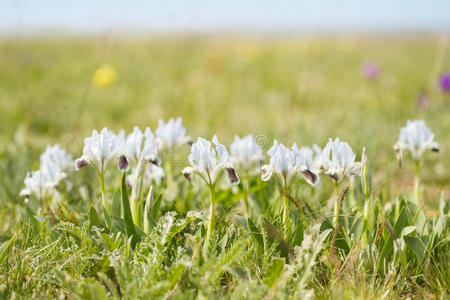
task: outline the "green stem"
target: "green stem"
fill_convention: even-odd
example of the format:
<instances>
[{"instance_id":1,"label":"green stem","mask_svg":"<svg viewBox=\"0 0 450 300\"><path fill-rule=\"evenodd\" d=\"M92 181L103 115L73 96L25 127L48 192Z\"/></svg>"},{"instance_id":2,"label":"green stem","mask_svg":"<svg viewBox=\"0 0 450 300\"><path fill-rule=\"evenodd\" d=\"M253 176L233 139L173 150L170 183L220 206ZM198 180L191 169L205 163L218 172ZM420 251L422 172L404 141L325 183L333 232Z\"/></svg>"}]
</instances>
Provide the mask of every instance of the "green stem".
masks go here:
<instances>
[{"instance_id":1,"label":"green stem","mask_svg":"<svg viewBox=\"0 0 450 300\"><path fill-rule=\"evenodd\" d=\"M142 158L138 163L136 170L137 178L132 189L130 203L133 222L138 226L141 226L141 217L140 212L141 214L140 205L140 199L143 182L143 175L145 171L143 167L144 161Z\"/></svg>"},{"instance_id":2,"label":"green stem","mask_svg":"<svg viewBox=\"0 0 450 300\"><path fill-rule=\"evenodd\" d=\"M350 184L349 188L350 196L350 206L352 209L355 208L355 201L356 203L355 194L355 176L350 176Z\"/></svg>"},{"instance_id":3,"label":"green stem","mask_svg":"<svg viewBox=\"0 0 450 300\"><path fill-rule=\"evenodd\" d=\"M335 228L337 228L339 215L339 185L337 181L334 182L335 198L334 212L334 216L333 223Z\"/></svg>"},{"instance_id":4,"label":"green stem","mask_svg":"<svg viewBox=\"0 0 450 300\"><path fill-rule=\"evenodd\" d=\"M288 241L289 241L291 233L291 225L289 213L289 200L287 195L288 191L288 187L284 187L283 192L283 223L285 230L285 240Z\"/></svg>"},{"instance_id":5,"label":"green stem","mask_svg":"<svg viewBox=\"0 0 450 300\"><path fill-rule=\"evenodd\" d=\"M167 148L167 157L168 161L167 166L166 183L166 187L168 188L172 186L173 185L175 180L174 179L173 172L174 162L176 162L177 156L177 148L174 144L173 146Z\"/></svg>"},{"instance_id":6,"label":"green stem","mask_svg":"<svg viewBox=\"0 0 450 300\"><path fill-rule=\"evenodd\" d=\"M362 236L362 247L366 246L369 242L369 236L370 238L370 243L372 239L372 233L375 229L374 228L374 213L373 200L371 190L371 184L372 186L371 178L369 172L369 165L367 159L363 165L362 182L362 187L363 187L362 191L364 196L365 202L364 211L363 213L366 230L364 232ZM370 250L369 253L370 256Z\"/></svg>"},{"instance_id":7,"label":"green stem","mask_svg":"<svg viewBox=\"0 0 450 300\"><path fill-rule=\"evenodd\" d=\"M374 224L373 215L373 206L372 199L371 195L367 195L365 200L364 213L363 211L365 226L366 224L366 229L362 236L362 245L363 247L367 245L368 243L368 237L372 232Z\"/></svg>"},{"instance_id":8,"label":"green stem","mask_svg":"<svg viewBox=\"0 0 450 300\"><path fill-rule=\"evenodd\" d=\"M101 193L103 205L107 213L110 214L110 208L106 198L105 186L104 181L104 174L99 172L98 174L99 178L100 185L101 191Z\"/></svg>"},{"instance_id":9,"label":"green stem","mask_svg":"<svg viewBox=\"0 0 450 300\"><path fill-rule=\"evenodd\" d=\"M210 191L210 213L209 220L204 247L204 255L207 257L210 246L212 233L214 232L215 228L215 208L214 189L214 185L210 185L209 187Z\"/></svg>"},{"instance_id":10,"label":"green stem","mask_svg":"<svg viewBox=\"0 0 450 300\"><path fill-rule=\"evenodd\" d=\"M419 204L420 200L420 179L419 172L420 166L418 158L416 161L415 159L415 172L414 191L414 200L416 204Z\"/></svg>"},{"instance_id":11,"label":"green stem","mask_svg":"<svg viewBox=\"0 0 450 300\"><path fill-rule=\"evenodd\" d=\"M245 212L247 219L249 216L249 209L248 198L249 182L247 172L244 177L243 185L244 187L244 202Z\"/></svg>"},{"instance_id":12,"label":"green stem","mask_svg":"<svg viewBox=\"0 0 450 300\"><path fill-rule=\"evenodd\" d=\"M131 200L131 210L133 222L138 226L140 226L139 223L140 223L139 212L139 201L138 201L136 193L133 193L132 191Z\"/></svg>"},{"instance_id":13,"label":"green stem","mask_svg":"<svg viewBox=\"0 0 450 300\"><path fill-rule=\"evenodd\" d=\"M39 202L40 206L38 210L38 213L43 215L44 213L44 205L45 193L45 189L44 189L42 190L41 191L41 192L39 196Z\"/></svg>"}]
</instances>

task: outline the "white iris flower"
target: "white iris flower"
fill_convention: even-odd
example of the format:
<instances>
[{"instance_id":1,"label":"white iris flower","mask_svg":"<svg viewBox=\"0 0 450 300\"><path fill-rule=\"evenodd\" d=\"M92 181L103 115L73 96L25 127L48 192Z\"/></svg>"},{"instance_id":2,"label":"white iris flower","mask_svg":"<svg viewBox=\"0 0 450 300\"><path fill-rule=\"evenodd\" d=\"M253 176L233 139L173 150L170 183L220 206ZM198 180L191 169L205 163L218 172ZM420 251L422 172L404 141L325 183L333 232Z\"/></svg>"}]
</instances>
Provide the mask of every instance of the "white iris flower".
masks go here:
<instances>
[{"instance_id":1,"label":"white iris flower","mask_svg":"<svg viewBox=\"0 0 450 300\"><path fill-rule=\"evenodd\" d=\"M322 150L318 145L314 144L312 148L304 146L299 149L304 159L305 163L308 168L308 169L317 174L320 174L321 171L319 165L319 160Z\"/></svg>"},{"instance_id":2,"label":"white iris flower","mask_svg":"<svg viewBox=\"0 0 450 300\"><path fill-rule=\"evenodd\" d=\"M213 144L209 141L200 137L197 140L191 147L191 152L188 158L191 166L185 168L182 173L190 182L192 174L197 174L210 186L214 186L219 175L222 170L226 171L227 178L230 184L238 184L240 180L234 169L231 159L225 146L219 143L217 136L214 136L212 140Z\"/></svg>"},{"instance_id":3,"label":"white iris flower","mask_svg":"<svg viewBox=\"0 0 450 300\"><path fill-rule=\"evenodd\" d=\"M414 160L419 160L423 154L427 150L431 150L437 152L439 151L439 144L434 141L434 135L431 131L425 124L424 120L416 120L414 121L408 120L405 127L401 128L399 138L397 142L394 146L398 158L401 163L403 151L409 150Z\"/></svg>"},{"instance_id":4,"label":"white iris flower","mask_svg":"<svg viewBox=\"0 0 450 300\"><path fill-rule=\"evenodd\" d=\"M73 165L73 163L72 156L69 154L57 144L52 146L47 146L45 152L41 155L40 160L41 165L46 165L51 164L61 169L62 171L70 169Z\"/></svg>"},{"instance_id":5,"label":"white iris flower","mask_svg":"<svg viewBox=\"0 0 450 300\"><path fill-rule=\"evenodd\" d=\"M166 123L160 118L158 122L158 127L155 132L159 143L163 145L161 146L173 147L181 145L190 141L190 137L186 136L186 129L182 125L182 118L178 117L177 119L171 119Z\"/></svg>"},{"instance_id":6,"label":"white iris flower","mask_svg":"<svg viewBox=\"0 0 450 300\"><path fill-rule=\"evenodd\" d=\"M33 194L39 199L42 199L46 196L57 194L56 188L60 182L67 177L66 171L68 171L72 165L73 162L71 156L64 150L57 145L48 146L40 158L40 169L36 171L28 172L24 181L26 187L20 191L20 195L23 196L28 197Z\"/></svg>"},{"instance_id":7,"label":"white iris flower","mask_svg":"<svg viewBox=\"0 0 450 300\"><path fill-rule=\"evenodd\" d=\"M326 174L333 178L337 183L341 182L347 175L360 175L361 167L361 162L355 162L356 155L348 143L340 141L338 137L334 141L330 139L322 151L318 160L318 165L324 172Z\"/></svg>"},{"instance_id":8,"label":"white iris flower","mask_svg":"<svg viewBox=\"0 0 450 300\"><path fill-rule=\"evenodd\" d=\"M248 171L253 168L258 166L262 162L264 161L264 157L262 148L256 143L252 134L250 134L242 138L236 135L234 141L230 146L230 152L231 160L234 166L241 168Z\"/></svg>"},{"instance_id":9,"label":"white iris flower","mask_svg":"<svg viewBox=\"0 0 450 300\"><path fill-rule=\"evenodd\" d=\"M274 172L278 175L283 187L287 188L297 176L300 173L308 183L314 186L318 184L320 180L319 176L308 168L305 157L295 143L290 150L275 140L273 145L268 152L270 159L270 163L261 167L263 181L268 181Z\"/></svg>"},{"instance_id":10,"label":"white iris flower","mask_svg":"<svg viewBox=\"0 0 450 300\"><path fill-rule=\"evenodd\" d=\"M158 158L158 148L155 142L154 136L149 127L146 128L143 134L139 127L135 126L132 133L127 136L124 147L124 151L127 158L132 159L137 163L138 163L142 160L148 161L156 165L159 163Z\"/></svg>"},{"instance_id":11,"label":"white iris flower","mask_svg":"<svg viewBox=\"0 0 450 300\"><path fill-rule=\"evenodd\" d=\"M96 130L93 130L92 135L84 139L83 155L77 159L75 165L77 170L89 164L95 167L99 174L103 174L109 162L117 156L119 152L120 148L120 140L113 132L104 127L99 134Z\"/></svg>"},{"instance_id":12,"label":"white iris flower","mask_svg":"<svg viewBox=\"0 0 450 300\"><path fill-rule=\"evenodd\" d=\"M26 176L24 182L25 184L25 188L21 190L20 195L24 197L28 197L33 194L39 199L43 199L43 198L46 193L46 191L50 191L54 186L52 180L40 169L36 171L28 172Z\"/></svg>"}]
</instances>

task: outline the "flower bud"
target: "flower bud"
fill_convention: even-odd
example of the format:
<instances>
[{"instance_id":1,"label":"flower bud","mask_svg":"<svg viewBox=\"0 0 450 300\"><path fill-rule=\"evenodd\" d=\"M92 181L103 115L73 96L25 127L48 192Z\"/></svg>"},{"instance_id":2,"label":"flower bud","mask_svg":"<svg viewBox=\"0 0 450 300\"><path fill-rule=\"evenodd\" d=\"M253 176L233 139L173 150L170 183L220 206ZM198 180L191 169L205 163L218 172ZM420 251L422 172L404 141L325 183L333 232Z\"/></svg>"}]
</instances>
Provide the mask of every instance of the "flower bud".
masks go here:
<instances>
[{"instance_id":1,"label":"flower bud","mask_svg":"<svg viewBox=\"0 0 450 300\"><path fill-rule=\"evenodd\" d=\"M27 198L31 195L31 191L28 189L22 189L20 192L20 196Z\"/></svg>"},{"instance_id":2,"label":"flower bud","mask_svg":"<svg viewBox=\"0 0 450 300\"><path fill-rule=\"evenodd\" d=\"M431 150L434 152L439 152L439 145L437 143L433 143Z\"/></svg>"},{"instance_id":3,"label":"flower bud","mask_svg":"<svg viewBox=\"0 0 450 300\"><path fill-rule=\"evenodd\" d=\"M233 168L226 168L227 175L230 182L230 183L237 184L238 184L240 180L235 171Z\"/></svg>"},{"instance_id":4,"label":"flower bud","mask_svg":"<svg viewBox=\"0 0 450 300\"><path fill-rule=\"evenodd\" d=\"M361 159L361 176L362 188L363 194L367 197L371 194L372 186L372 180L369 162L365 151L365 148L363 148L363 151Z\"/></svg>"},{"instance_id":5,"label":"flower bud","mask_svg":"<svg viewBox=\"0 0 450 300\"><path fill-rule=\"evenodd\" d=\"M121 155L119 158L119 161L118 166L120 171L126 171L128 167L128 161L125 155Z\"/></svg>"},{"instance_id":6,"label":"flower bud","mask_svg":"<svg viewBox=\"0 0 450 300\"><path fill-rule=\"evenodd\" d=\"M192 175L193 169L190 167L185 167L187 168L183 169L182 173L185 178L190 182L188 183L193 183L191 182L192 178L191 173Z\"/></svg>"},{"instance_id":7,"label":"flower bud","mask_svg":"<svg viewBox=\"0 0 450 300\"><path fill-rule=\"evenodd\" d=\"M75 163L75 167L77 171L84 167L88 165L88 162L86 158L82 157L81 157L77 159L76 159Z\"/></svg>"},{"instance_id":8,"label":"flower bud","mask_svg":"<svg viewBox=\"0 0 450 300\"><path fill-rule=\"evenodd\" d=\"M145 202L144 206L143 225L144 232L148 234L150 231L152 221L151 218L151 206L153 203L153 198L154 200L153 193L153 186L150 186L150 188L147 196Z\"/></svg>"},{"instance_id":9,"label":"flower bud","mask_svg":"<svg viewBox=\"0 0 450 300\"><path fill-rule=\"evenodd\" d=\"M184 177L189 181L190 184L192 179L191 177L191 174L187 173L183 173Z\"/></svg>"},{"instance_id":10,"label":"flower bud","mask_svg":"<svg viewBox=\"0 0 450 300\"><path fill-rule=\"evenodd\" d=\"M302 173L306 181L312 185L315 186L319 183L319 178L315 173L308 169L305 169Z\"/></svg>"},{"instance_id":11,"label":"flower bud","mask_svg":"<svg viewBox=\"0 0 450 300\"><path fill-rule=\"evenodd\" d=\"M159 166L159 160L156 158L150 158L148 161L152 164L156 166Z\"/></svg>"}]
</instances>

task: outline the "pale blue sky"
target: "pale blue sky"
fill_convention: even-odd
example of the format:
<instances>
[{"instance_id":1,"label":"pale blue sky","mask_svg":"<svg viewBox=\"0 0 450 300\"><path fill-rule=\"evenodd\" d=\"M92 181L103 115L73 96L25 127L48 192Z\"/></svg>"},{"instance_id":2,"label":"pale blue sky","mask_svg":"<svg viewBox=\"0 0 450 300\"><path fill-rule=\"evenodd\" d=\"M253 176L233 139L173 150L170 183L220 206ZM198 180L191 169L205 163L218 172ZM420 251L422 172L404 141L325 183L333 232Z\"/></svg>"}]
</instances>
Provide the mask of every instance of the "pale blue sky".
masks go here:
<instances>
[{"instance_id":1,"label":"pale blue sky","mask_svg":"<svg viewBox=\"0 0 450 300\"><path fill-rule=\"evenodd\" d=\"M95 32L111 30L134 31L236 31L288 32L292 31L305 32L396 31L408 30L415 31L450 31L450 0L321 0L313 1L275 0L271 1L241 0L214 1L200 0L161 0L157 1L95 0L80 0L74 1L52 0L0 0L0 33L33 33L48 30L65 30L81 32Z\"/></svg>"}]
</instances>

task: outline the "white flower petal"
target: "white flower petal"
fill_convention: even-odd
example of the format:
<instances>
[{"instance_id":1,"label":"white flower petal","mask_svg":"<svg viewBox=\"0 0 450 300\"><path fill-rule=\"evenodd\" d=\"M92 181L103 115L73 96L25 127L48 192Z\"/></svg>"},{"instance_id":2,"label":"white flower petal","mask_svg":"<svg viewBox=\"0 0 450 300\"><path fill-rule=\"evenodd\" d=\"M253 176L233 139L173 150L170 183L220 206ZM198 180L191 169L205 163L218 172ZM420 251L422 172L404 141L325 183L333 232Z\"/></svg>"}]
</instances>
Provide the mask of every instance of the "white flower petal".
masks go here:
<instances>
[{"instance_id":1,"label":"white flower petal","mask_svg":"<svg viewBox=\"0 0 450 300\"><path fill-rule=\"evenodd\" d=\"M261 180L266 181L267 181L271 178L273 171L273 167L270 165L263 165L261 168Z\"/></svg>"}]
</instances>

